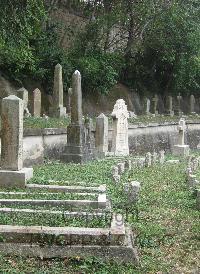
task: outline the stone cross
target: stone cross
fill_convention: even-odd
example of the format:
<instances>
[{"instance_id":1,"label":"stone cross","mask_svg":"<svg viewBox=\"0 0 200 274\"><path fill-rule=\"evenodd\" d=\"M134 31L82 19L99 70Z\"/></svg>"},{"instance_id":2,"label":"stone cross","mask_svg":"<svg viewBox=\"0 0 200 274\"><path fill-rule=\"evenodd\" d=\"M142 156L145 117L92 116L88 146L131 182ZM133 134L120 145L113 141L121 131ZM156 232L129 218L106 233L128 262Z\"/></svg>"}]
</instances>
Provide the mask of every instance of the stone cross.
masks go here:
<instances>
[{"instance_id":1,"label":"stone cross","mask_svg":"<svg viewBox=\"0 0 200 274\"><path fill-rule=\"evenodd\" d=\"M103 153L105 156L108 151L108 118L102 113L97 117L96 122L95 140L95 146L98 154L99 153Z\"/></svg>"},{"instance_id":2,"label":"stone cross","mask_svg":"<svg viewBox=\"0 0 200 274\"><path fill-rule=\"evenodd\" d=\"M53 104L54 104L51 111L53 116L58 118L65 117L66 117L66 109L67 108L63 107L63 88L62 71L62 66L59 64L58 63L55 67L54 74L54 79L53 96Z\"/></svg>"},{"instance_id":3,"label":"stone cross","mask_svg":"<svg viewBox=\"0 0 200 274\"><path fill-rule=\"evenodd\" d=\"M74 124L82 125L83 121L82 106L82 96L81 79L81 75L79 71L77 70L76 70L73 75L72 78L72 86L71 105L71 123Z\"/></svg>"},{"instance_id":4,"label":"stone cross","mask_svg":"<svg viewBox=\"0 0 200 274\"><path fill-rule=\"evenodd\" d=\"M153 103L153 114L157 115L158 113L158 109L157 111L158 105L158 96L155 94L154 98L152 99Z\"/></svg>"},{"instance_id":5,"label":"stone cross","mask_svg":"<svg viewBox=\"0 0 200 274\"><path fill-rule=\"evenodd\" d=\"M167 114L170 116L174 116L173 105L173 100L172 96L168 96L167 99Z\"/></svg>"},{"instance_id":6,"label":"stone cross","mask_svg":"<svg viewBox=\"0 0 200 274\"><path fill-rule=\"evenodd\" d=\"M32 108L32 113L33 117L40 117L41 115L41 92L37 87L33 92Z\"/></svg>"},{"instance_id":7,"label":"stone cross","mask_svg":"<svg viewBox=\"0 0 200 274\"><path fill-rule=\"evenodd\" d=\"M124 100L122 99L118 99L120 100L117 100L112 113L111 115L113 119L113 125L112 144L112 152L117 156L123 155L124 156L129 155L128 136L128 122L129 114L127 110L127 105L126 105Z\"/></svg>"},{"instance_id":8,"label":"stone cross","mask_svg":"<svg viewBox=\"0 0 200 274\"><path fill-rule=\"evenodd\" d=\"M183 146L185 144L184 141L184 136L186 125L185 121L182 117L180 120L177 128L179 132L178 143L178 145Z\"/></svg>"},{"instance_id":9,"label":"stone cross","mask_svg":"<svg viewBox=\"0 0 200 274\"><path fill-rule=\"evenodd\" d=\"M195 99L194 95L190 95L190 113L193 114L195 113Z\"/></svg>"},{"instance_id":10,"label":"stone cross","mask_svg":"<svg viewBox=\"0 0 200 274\"><path fill-rule=\"evenodd\" d=\"M2 138L1 153L1 169L17 171L23 168L23 118L24 102L16 96L12 95L7 97L2 100L2 135L1 140Z\"/></svg>"},{"instance_id":11,"label":"stone cross","mask_svg":"<svg viewBox=\"0 0 200 274\"><path fill-rule=\"evenodd\" d=\"M146 106L146 110L145 111L146 115L150 115L150 103L151 105L150 100L151 99L147 98L145 100Z\"/></svg>"}]
</instances>

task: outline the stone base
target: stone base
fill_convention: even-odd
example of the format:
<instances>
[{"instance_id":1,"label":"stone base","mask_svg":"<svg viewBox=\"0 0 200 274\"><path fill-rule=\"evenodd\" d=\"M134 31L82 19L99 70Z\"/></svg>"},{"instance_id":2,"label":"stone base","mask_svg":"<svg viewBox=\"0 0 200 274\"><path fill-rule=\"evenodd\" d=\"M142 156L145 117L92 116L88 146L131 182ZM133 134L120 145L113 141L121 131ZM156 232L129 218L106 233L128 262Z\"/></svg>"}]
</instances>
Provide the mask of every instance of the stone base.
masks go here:
<instances>
[{"instance_id":1,"label":"stone base","mask_svg":"<svg viewBox=\"0 0 200 274\"><path fill-rule=\"evenodd\" d=\"M56 118L63 118L67 117L66 111L66 107L60 107L56 109L52 107L51 107L49 111L50 116Z\"/></svg>"},{"instance_id":2,"label":"stone base","mask_svg":"<svg viewBox=\"0 0 200 274\"><path fill-rule=\"evenodd\" d=\"M0 187L10 188L15 187L25 188L26 182L28 180L32 178L33 176L33 169L31 168L24 168L19 171L4 170L0 170Z\"/></svg>"},{"instance_id":3,"label":"stone base","mask_svg":"<svg viewBox=\"0 0 200 274\"><path fill-rule=\"evenodd\" d=\"M1 254L9 256L11 255L23 257L29 257L50 258L56 258L74 257L78 256L82 258L85 257L85 258L93 256L101 258L104 261L111 260L115 260L119 262L132 264L136 265L139 263L139 259L137 250L134 246L134 241L133 236L131 231L128 227L126 230L126 237L124 241L121 245L86 245L82 244L78 245L57 245L53 244L51 245L47 244L42 246L33 242L29 244L30 243L0 243L0 250ZM49 239L55 239L51 237L50 237Z\"/></svg>"},{"instance_id":4,"label":"stone base","mask_svg":"<svg viewBox=\"0 0 200 274\"><path fill-rule=\"evenodd\" d=\"M190 150L189 145L175 145L173 149L173 155L178 156L182 156L186 157L189 156L189 152Z\"/></svg>"}]
</instances>

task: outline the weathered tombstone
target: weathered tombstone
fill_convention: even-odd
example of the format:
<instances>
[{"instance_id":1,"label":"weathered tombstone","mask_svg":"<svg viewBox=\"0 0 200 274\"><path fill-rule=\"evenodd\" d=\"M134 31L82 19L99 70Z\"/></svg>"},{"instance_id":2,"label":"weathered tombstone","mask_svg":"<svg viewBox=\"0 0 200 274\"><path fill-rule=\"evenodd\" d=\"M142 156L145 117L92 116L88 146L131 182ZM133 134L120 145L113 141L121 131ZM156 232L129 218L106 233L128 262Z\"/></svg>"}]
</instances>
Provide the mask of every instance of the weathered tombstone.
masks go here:
<instances>
[{"instance_id":1,"label":"weathered tombstone","mask_svg":"<svg viewBox=\"0 0 200 274\"><path fill-rule=\"evenodd\" d=\"M91 118L87 117L86 116L85 123L85 141L87 149L87 153L91 155L93 151L93 144L94 142L92 140L92 136L93 122Z\"/></svg>"},{"instance_id":2,"label":"weathered tombstone","mask_svg":"<svg viewBox=\"0 0 200 274\"><path fill-rule=\"evenodd\" d=\"M71 100L72 92L72 88L70 88L68 89L67 100L67 104L66 102L67 109L67 113L71 114Z\"/></svg>"},{"instance_id":3,"label":"weathered tombstone","mask_svg":"<svg viewBox=\"0 0 200 274\"><path fill-rule=\"evenodd\" d=\"M152 156L150 152L148 152L145 156L145 167L150 167L152 164Z\"/></svg>"},{"instance_id":4,"label":"weathered tombstone","mask_svg":"<svg viewBox=\"0 0 200 274\"><path fill-rule=\"evenodd\" d=\"M97 117L96 122L95 140L95 144L96 150L97 155L101 155L106 156L106 155L108 151L108 118L102 113Z\"/></svg>"},{"instance_id":5,"label":"weathered tombstone","mask_svg":"<svg viewBox=\"0 0 200 274\"><path fill-rule=\"evenodd\" d=\"M131 160L126 160L125 163L125 169L130 170L132 169L132 164Z\"/></svg>"},{"instance_id":6,"label":"weathered tombstone","mask_svg":"<svg viewBox=\"0 0 200 274\"><path fill-rule=\"evenodd\" d=\"M152 163L153 165L157 163L158 159L158 154L154 151L152 154Z\"/></svg>"},{"instance_id":7,"label":"weathered tombstone","mask_svg":"<svg viewBox=\"0 0 200 274\"><path fill-rule=\"evenodd\" d=\"M190 114L195 114L195 99L194 95L190 95L190 111L189 109Z\"/></svg>"},{"instance_id":8,"label":"weathered tombstone","mask_svg":"<svg viewBox=\"0 0 200 274\"><path fill-rule=\"evenodd\" d=\"M30 117L31 115L28 109L28 91L23 87L21 88L18 90L17 89L17 94L19 98L23 100L23 115L26 117Z\"/></svg>"},{"instance_id":9,"label":"weathered tombstone","mask_svg":"<svg viewBox=\"0 0 200 274\"><path fill-rule=\"evenodd\" d=\"M136 181L131 181L133 182L127 183L124 185L124 192L125 192L127 197L127 201L129 204L130 206L130 203L134 203L138 201L139 197L140 187L140 183Z\"/></svg>"},{"instance_id":10,"label":"weathered tombstone","mask_svg":"<svg viewBox=\"0 0 200 274\"><path fill-rule=\"evenodd\" d=\"M163 150L161 151L159 151L158 156L159 162L160 164L164 164L165 160L165 151Z\"/></svg>"},{"instance_id":11,"label":"weathered tombstone","mask_svg":"<svg viewBox=\"0 0 200 274\"><path fill-rule=\"evenodd\" d=\"M54 78L53 97L53 105L50 109L50 115L56 118L66 117L66 109L67 108L63 107L63 90L62 71L62 66L59 64L58 63L55 67L54 74Z\"/></svg>"},{"instance_id":12,"label":"weathered tombstone","mask_svg":"<svg viewBox=\"0 0 200 274\"><path fill-rule=\"evenodd\" d=\"M177 128L179 132L178 139L178 144L174 146L173 154L177 156L185 156L183 157L189 156L189 147L190 146L186 145L185 146L184 137L186 126L185 120L182 117L179 122L179 124Z\"/></svg>"},{"instance_id":13,"label":"weathered tombstone","mask_svg":"<svg viewBox=\"0 0 200 274\"><path fill-rule=\"evenodd\" d=\"M117 164L118 170L119 175L122 175L125 171L125 163L119 163Z\"/></svg>"},{"instance_id":14,"label":"weathered tombstone","mask_svg":"<svg viewBox=\"0 0 200 274\"><path fill-rule=\"evenodd\" d=\"M2 100L1 118L2 122L1 151L1 159L0 182L0 186L7 187L25 187L25 182L33 176L33 168L23 168L23 120L24 102L19 98L13 95L10 95Z\"/></svg>"},{"instance_id":15,"label":"weathered tombstone","mask_svg":"<svg viewBox=\"0 0 200 274\"><path fill-rule=\"evenodd\" d=\"M146 107L145 112L146 115L150 115L151 113L150 114L150 109L151 103L149 98L145 98L145 103Z\"/></svg>"},{"instance_id":16,"label":"weathered tombstone","mask_svg":"<svg viewBox=\"0 0 200 274\"><path fill-rule=\"evenodd\" d=\"M118 166L113 166L112 169L112 177L113 179L117 184L120 180L121 176L119 174Z\"/></svg>"},{"instance_id":17,"label":"weathered tombstone","mask_svg":"<svg viewBox=\"0 0 200 274\"><path fill-rule=\"evenodd\" d=\"M72 109L71 110L71 123L67 128L67 146L64 154L62 155L61 156L61 160L65 162L68 162L83 163L92 158L92 154L90 152L90 147L88 151L88 149L86 143L87 143L86 132L85 124L83 123L82 106L82 95L81 80L81 76L80 72L77 70L73 73L72 80L72 90L73 90L71 98Z\"/></svg>"},{"instance_id":18,"label":"weathered tombstone","mask_svg":"<svg viewBox=\"0 0 200 274\"><path fill-rule=\"evenodd\" d=\"M41 115L41 92L37 87L33 92L32 108L32 116L35 117L40 117Z\"/></svg>"},{"instance_id":19,"label":"weathered tombstone","mask_svg":"<svg viewBox=\"0 0 200 274\"><path fill-rule=\"evenodd\" d=\"M173 100L172 96L168 96L167 99L167 115L171 116L172 118L174 116L173 105Z\"/></svg>"},{"instance_id":20,"label":"weathered tombstone","mask_svg":"<svg viewBox=\"0 0 200 274\"><path fill-rule=\"evenodd\" d=\"M124 100L122 99L118 99L114 107L113 111L111 115L113 119L113 125L112 144L112 148L111 150L115 156L125 156L129 155L128 136L128 122L129 114L127 110L127 107Z\"/></svg>"},{"instance_id":21,"label":"weathered tombstone","mask_svg":"<svg viewBox=\"0 0 200 274\"><path fill-rule=\"evenodd\" d=\"M178 116L182 116L183 112L182 112L181 107L182 95L181 97L180 92L177 97L177 106L176 113Z\"/></svg>"},{"instance_id":22,"label":"weathered tombstone","mask_svg":"<svg viewBox=\"0 0 200 274\"><path fill-rule=\"evenodd\" d=\"M158 115L158 96L155 94L154 98L152 99L153 103L153 114Z\"/></svg>"}]
</instances>

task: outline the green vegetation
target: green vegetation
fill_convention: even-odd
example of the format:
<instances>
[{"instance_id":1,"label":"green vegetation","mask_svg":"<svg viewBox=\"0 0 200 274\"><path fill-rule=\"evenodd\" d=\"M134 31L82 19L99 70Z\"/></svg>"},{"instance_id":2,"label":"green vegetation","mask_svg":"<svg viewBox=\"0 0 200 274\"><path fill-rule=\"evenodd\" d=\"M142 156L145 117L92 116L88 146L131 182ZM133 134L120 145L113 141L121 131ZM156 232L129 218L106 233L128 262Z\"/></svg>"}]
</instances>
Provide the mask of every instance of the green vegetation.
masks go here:
<instances>
[{"instance_id":1,"label":"green vegetation","mask_svg":"<svg viewBox=\"0 0 200 274\"><path fill-rule=\"evenodd\" d=\"M44 128L65 128L69 125L70 121L70 118L50 118L50 117L47 119L43 118L39 118L29 117L24 119L24 128L39 128L43 129Z\"/></svg>"},{"instance_id":2,"label":"green vegetation","mask_svg":"<svg viewBox=\"0 0 200 274\"><path fill-rule=\"evenodd\" d=\"M71 75L75 69L79 69L83 77L83 91L88 93L93 92L107 93L117 81L121 81L139 93L159 93L165 95L170 93L175 94L179 92L186 94L191 93L198 94L200 85L200 53L199 0L194 0L156 1L131 1L117 0L84 1L78 0L65 3L72 12L78 12L85 20L76 31L73 25L62 26L51 20L52 12L63 6L59 1L30 0L24 1L14 1L8 0L1 3L0 18L0 70L10 78L15 80L22 84L25 79L32 78L41 82L48 94L52 86L54 66L59 62L63 67L65 88L70 87ZM64 32L71 35L70 48L63 48L59 34Z\"/></svg>"},{"instance_id":3,"label":"green vegetation","mask_svg":"<svg viewBox=\"0 0 200 274\"><path fill-rule=\"evenodd\" d=\"M119 159L108 159L104 160L91 162L85 165L51 163L35 168L35 176L32 181L39 183L44 183L52 179L60 181L63 185L65 181L77 183L79 185L83 185L83 181L91 185L101 184L103 183L107 185L109 196L111 198L114 209L124 213L136 236L136 243L140 252L140 265L136 267L118 264L114 262L104 263L100 260L93 258L83 260L81 257L62 260L47 260L27 259L11 257L0 257L0 270L7 273L11 273L15 264L15 273L25 273L29 272L44 273L122 273L128 274L139 273L189 273L196 271L200 268L200 255L199 251L200 245L199 232L200 226L199 215L199 211L197 211L195 198L192 193L188 190L185 173L186 163L184 162L174 165L168 164L163 166L159 165L147 168L139 169L135 168L132 172L127 172L122 176L121 183L117 186L112 182L111 173L111 167L115 162L119 162ZM141 192L140 199L137 206L127 204L126 197L124 197L122 183L133 180L138 180L141 184ZM64 224L59 218L56 220L50 220L49 223L55 223ZM82 219L80 222L74 221L75 225L85 223ZM30 217L30 222L34 223L34 219ZM91 224L99 225L98 221ZM99 224L103 226L107 223Z\"/></svg>"}]
</instances>

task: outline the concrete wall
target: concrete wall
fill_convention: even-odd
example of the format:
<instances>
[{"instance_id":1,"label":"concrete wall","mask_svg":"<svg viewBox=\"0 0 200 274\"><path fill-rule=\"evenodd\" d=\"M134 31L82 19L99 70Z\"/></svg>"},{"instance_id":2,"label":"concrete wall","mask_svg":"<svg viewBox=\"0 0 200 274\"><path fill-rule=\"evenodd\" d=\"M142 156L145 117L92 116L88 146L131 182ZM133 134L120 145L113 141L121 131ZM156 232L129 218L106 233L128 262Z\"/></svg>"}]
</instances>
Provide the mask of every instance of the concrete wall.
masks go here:
<instances>
[{"instance_id":1,"label":"concrete wall","mask_svg":"<svg viewBox=\"0 0 200 274\"><path fill-rule=\"evenodd\" d=\"M60 129L29 129L24 131L24 166L28 167L34 165L43 163L44 159L59 159L64 150L67 143L67 128ZM178 137L177 124L166 123L164 124L150 124L147 126L143 125L139 126L135 125L129 125L129 146L131 154L144 154L147 152L159 151L163 149L168 152L172 151L173 147L177 142ZM198 144L200 143L200 123L187 123L186 136L186 144L189 144L191 149L196 149ZM112 130L110 127L109 132L109 147L111 147Z\"/></svg>"}]
</instances>

